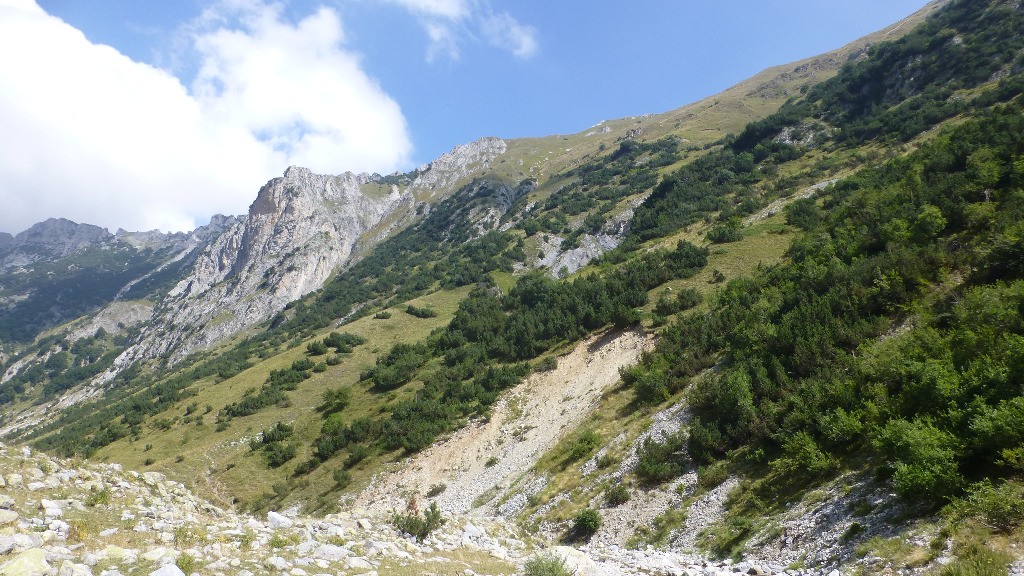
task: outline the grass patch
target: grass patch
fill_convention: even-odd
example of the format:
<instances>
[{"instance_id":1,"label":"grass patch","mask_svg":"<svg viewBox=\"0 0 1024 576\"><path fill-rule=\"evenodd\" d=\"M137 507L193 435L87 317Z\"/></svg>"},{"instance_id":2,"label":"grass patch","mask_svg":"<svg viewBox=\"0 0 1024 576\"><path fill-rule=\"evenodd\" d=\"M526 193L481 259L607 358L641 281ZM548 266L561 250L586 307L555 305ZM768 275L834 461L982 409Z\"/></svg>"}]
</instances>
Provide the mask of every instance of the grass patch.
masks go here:
<instances>
[{"instance_id":1,"label":"grass patch","mask_svg":"<svg viewBox=\"0 0 1024 576\"><path fill-rule=\"evenodd\" d=\"M688 506L684 503L680 508L667 510L654 518L651 527L643 526L639 527L629 543L632 548L639 548L646 544L657 546L665 544L672 531L684 525L687 518L687 511Z\"/></svg>"},{"instance_id":2,"label":"grass patch","mask_svg":"<svg viewBox=\"0 0 1024 576\"><path fill-rule=\"evenodd\" d=\"M543 553L535 556L528 560L524 566L524 576L571 576L571 573L561 558L551 553Z\"/></svg>"}]
</instances>

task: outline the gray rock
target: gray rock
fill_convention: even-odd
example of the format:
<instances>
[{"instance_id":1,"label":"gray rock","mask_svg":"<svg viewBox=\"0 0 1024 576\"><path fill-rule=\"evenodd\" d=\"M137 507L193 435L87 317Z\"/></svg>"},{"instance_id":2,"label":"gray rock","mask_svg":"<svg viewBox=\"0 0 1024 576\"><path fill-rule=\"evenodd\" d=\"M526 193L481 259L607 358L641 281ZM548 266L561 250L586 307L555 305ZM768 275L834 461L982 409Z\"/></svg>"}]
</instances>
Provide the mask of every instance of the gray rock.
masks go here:
<instances>
[{"instance_id":1,"label":"gray rock","mask_svg":"<svg viewBox=\"0 0 1024 576\"><path fill-rule=\"evenodd\" d=\"M44 576L49 572L50 567L45 558L45 552L39 548L31 548L20 553L9 561L0 566L0 575L5 576Z\"/></svg>"},{"instance_id":2,"label":"gray rock","mask_svg":"<svg viewBox=\"0 0 1024 576\"><path fill-rule=\"evenodd\" d=\"M19 518L19 514L12 510L0 509L0 526L12 524L16 522Z\"/></svg>"},{"instance_id":3,"label":"gray rock","mask_svg":"<svg viewBox=\"0 0 1024 576\"><path fill-rule=\"evenodd\" d=\"M350 569L372 569L373 565L366 559L361 557L355 556L357 557L351 557L346 559L345 562L346 567Z\"/></svg>"},{"instance_id":4,"label":"gray rock","mask_svg":"<svg viewBox=\"0 0 1024 576\"><path fill-rule=\"evenodd\" d=\"M485 530L471 523L469 523L464 527L463 531L466 536L473 538L479 538L487 535L486 534Z\"/></svg>"},{"instance_id":5,"label":"gray rock","mask_svg":"<svg viewBox=\"0 0 1024 576\"><path fill-rule=\"evenodd\" d=\"M286 529L291 528L294 524L292 520L274 511L267 512L267 521L271 528Z\"/></svg>"},{"instance_id":6,"label":"gray rock","mask_svg":"<svg viewBox=\"0 0 1024 576\"><path fill-rule=\"evenodd\" d=\"M150 573L149 572L149 576L188 576L179 568L173 564L167 564Z\"/></svg>"},{"instance_id":7,"label":"gray rock","mask_svg":"<svg viewBox=\"0 0 1024 576\"><path fill-rule=\"evenodd\" d=\"M66 560L62 562L58 571L58 576L93 576L90 568L83 564L77 564Z\"/></svg>"},{"instance_id":8,"label":"gray rock","mask_svg":"<svg viewBox=\"0 0 1024 576\"><path fill-rule=\"evenodd\" d=\"M598 574L599 569L596 563L585 553L572 547L564 546L555 546L545 553L553 555L561 559L569 572L580 576Z\"/></svg>"},{"instance_id":9,"label":"gray rock","mask_svg":"<svg viewBox=\"0 0 1024 576\"><path fill-rule=\"evenodd\" d=\"M51 521L48 525L48 529L54 532L63 534L67 534L70 530L70 526L68 523L58 519Z\"/></svg>"},{"instance_id":10,"label":"gray rock","mask_svg":"<svg viewBox=\"0 0 1024 576\"><path fill-rule=\"evenodd\" d=\"M266 566L279 570L288 570L292 565L284 559L278 556L272 556L267 558L265 562Z\"/></svg>"},{"instance_id":11,"label":"gray rock","mask_svg":"<svg viewBox=\"0 0 1024 576\"><path fill-rule=\"evenodd\" d=\"M331 561L339 561L348 556L353 555L352 551L347 548L329 544L321 544L313 553L313 557Z\"/></svg>"}]
</instances>

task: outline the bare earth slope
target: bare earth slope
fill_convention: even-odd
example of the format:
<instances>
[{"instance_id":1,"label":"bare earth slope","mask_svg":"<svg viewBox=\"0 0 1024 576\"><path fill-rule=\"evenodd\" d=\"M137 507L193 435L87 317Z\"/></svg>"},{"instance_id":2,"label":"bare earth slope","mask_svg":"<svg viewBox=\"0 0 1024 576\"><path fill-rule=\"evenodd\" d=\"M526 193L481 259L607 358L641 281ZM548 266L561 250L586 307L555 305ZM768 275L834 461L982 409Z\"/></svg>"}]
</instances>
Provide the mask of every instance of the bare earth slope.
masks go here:
<instances>
[{"instance_id":1,"label":"bare earth slope","mask_svg":"<svg viewBox=\"0 0 1024 576\"><path fill-rule=\"evenodd\" d=\"M447 439L402 462L397 469L381 474L357 497L355 507L378 513L405 509L409 499L417 495L423 497L433 485L445 484L447 489L435 499L443 511L465 513L475 509L482 514L488 510L474 505L507 489L567 432L573 430L595 407L602 393L619 380L619 368L636 362L642 352L652 346L652 340L639 332L612 332L583 341L569 354L560 358L555 370L534 375L508 393L495 407L489 420L470 424Z\"/></svg>"}]
</instances>

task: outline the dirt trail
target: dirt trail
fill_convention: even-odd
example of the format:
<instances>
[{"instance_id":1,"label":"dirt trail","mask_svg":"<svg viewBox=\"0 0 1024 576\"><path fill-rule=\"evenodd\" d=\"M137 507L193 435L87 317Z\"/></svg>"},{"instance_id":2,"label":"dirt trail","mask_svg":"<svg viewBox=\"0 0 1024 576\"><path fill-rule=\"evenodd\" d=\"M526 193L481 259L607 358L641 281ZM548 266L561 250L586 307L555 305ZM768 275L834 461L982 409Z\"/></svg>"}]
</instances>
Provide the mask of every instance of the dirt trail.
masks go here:
<instances>
[{"instance_id":1,"label":"dirt trail","mask_svg":"<svg viewBox=\"0 0 1024 576\"><path fill-rule=\"evenodd\" d=\"M454 513L465 513L477 508L480 502L505 491L568 431L576 427L596 406L603 391L614 385L619 379L619 368L636 362L643 351L651 347L653 341L644 334L636 332L611 332L582 342L570 353L558 359L558 367L553 371L535 374L505 395L494 407L489 421L472 423L445 440L402 462L397 469L378 475L356 499L355 506L373 513L384 513L404 509L412 494L418 494L421 501L432 486L444 483L447 489L434 499L443 510Z\"/></svg>"}]
</instances>

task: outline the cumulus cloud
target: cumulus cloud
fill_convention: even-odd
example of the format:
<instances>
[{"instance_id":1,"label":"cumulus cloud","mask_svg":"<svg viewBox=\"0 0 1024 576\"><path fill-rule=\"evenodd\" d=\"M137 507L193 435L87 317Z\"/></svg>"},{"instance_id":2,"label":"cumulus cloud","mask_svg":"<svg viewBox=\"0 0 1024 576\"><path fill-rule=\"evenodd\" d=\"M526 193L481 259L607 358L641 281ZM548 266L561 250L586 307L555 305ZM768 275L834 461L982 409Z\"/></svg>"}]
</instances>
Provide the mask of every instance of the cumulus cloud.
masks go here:
<instances>
[{"instance_id":1,"label":"cumulus cloud","mask_svg":"<svg viewBox=\"0 0 1024 576\"><path fill-rule=\"evenodd\" d=\"M487 0L388 0L414 13L419 19L430 40L426 58L431 62L441 55L455 60L460 57L459 41L478 33L491 45L507 51L517 58L526 59L535 55L538 49L537 33L535 28L521 23L507 12L495 13Z\"/></svg>"},{"instance_id":2,"label":"cumulus cloud","mask_svg":"<svg viewBox=\"0 0 1024 576\"><path fill-rule=\"evenodd\" d=\"M189 87L167 71L133 61L110 47L91 43L81 32L42 10L33 0L0 0L0 67L0 123L5 129L0 143L0 230L15 232L49 216L61 216L114 228L186 230L215 213L243 213L262 183L293 163L331 174L347 170L390 172L407 163L411 147L407 126L398 105L363 70L357 56L345 46L344 29L337 13L324 7L296 23L287 22L279 5L252 0L227 0L210 9L188 31L188 44L199 67Z\"/></svg>"}]
</instances>

